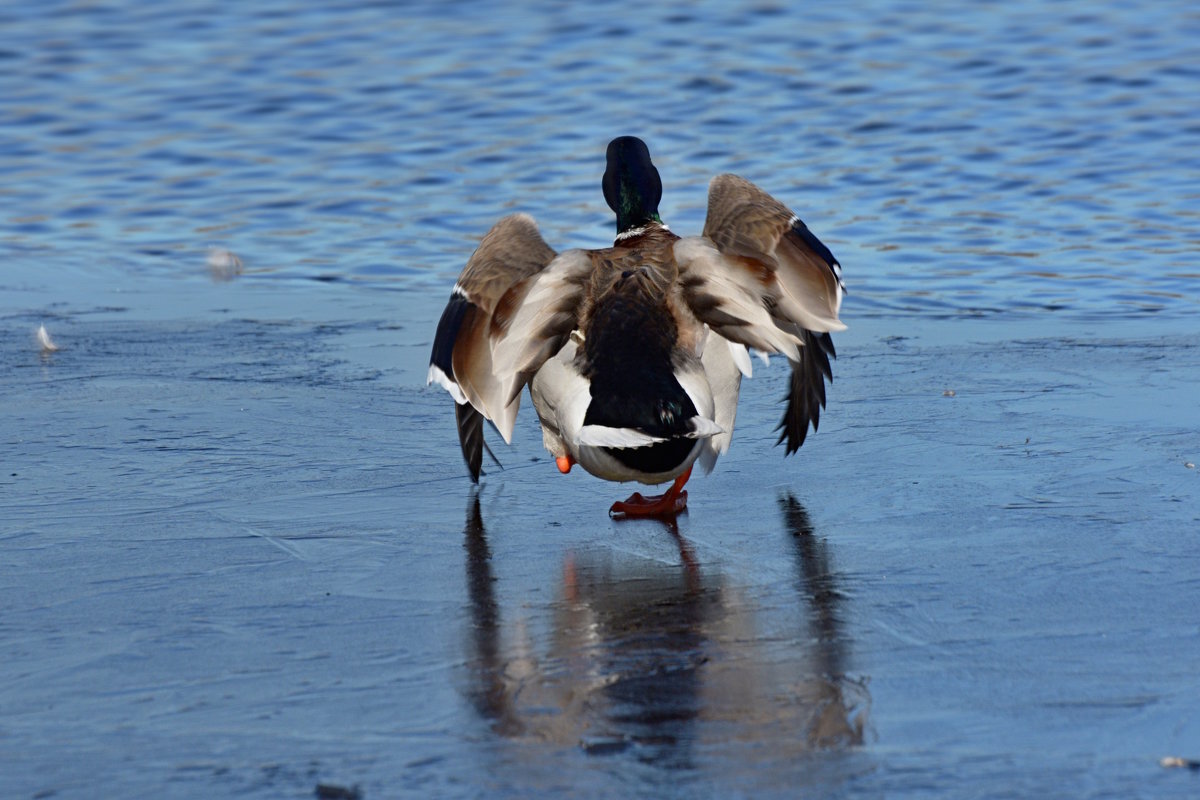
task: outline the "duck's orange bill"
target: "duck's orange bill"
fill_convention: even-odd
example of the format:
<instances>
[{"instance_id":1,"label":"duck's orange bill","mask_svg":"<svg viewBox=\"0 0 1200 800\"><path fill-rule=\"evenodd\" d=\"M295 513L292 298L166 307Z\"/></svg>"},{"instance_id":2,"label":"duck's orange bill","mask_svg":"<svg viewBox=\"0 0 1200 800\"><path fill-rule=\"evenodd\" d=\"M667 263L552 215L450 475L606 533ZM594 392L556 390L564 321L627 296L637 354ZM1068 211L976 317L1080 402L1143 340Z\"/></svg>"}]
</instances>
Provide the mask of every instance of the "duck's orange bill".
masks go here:
<instances>
[{"instance_id":1,"label":"duck's orange bill","mask_svg":"<svg viewBox=\"0 0 1200 800\"><path fill-rule=\"evenodd\" d=\"M569 473L572 467L576 462L569 456L556 457L556 464L559 471L563 474Z\"/></svg>"}]
</instances>

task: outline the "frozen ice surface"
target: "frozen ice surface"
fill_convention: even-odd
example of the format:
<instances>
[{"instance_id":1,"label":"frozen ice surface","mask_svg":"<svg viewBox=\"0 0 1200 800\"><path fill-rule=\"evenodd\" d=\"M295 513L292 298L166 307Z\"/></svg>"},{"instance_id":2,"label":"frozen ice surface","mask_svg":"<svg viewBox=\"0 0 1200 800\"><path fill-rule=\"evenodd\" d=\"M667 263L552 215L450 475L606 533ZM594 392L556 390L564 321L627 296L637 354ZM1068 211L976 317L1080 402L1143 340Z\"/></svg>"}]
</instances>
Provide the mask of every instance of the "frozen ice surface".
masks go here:
<instances>
[{"instance_id":1,"label":"frozen ice surface","mask_svg":"<svg viewBox=\"0 0 1200 800\"><path fill-rule=\"evenodd\" d=\"M822 428L793 459L771 445L786 373L779 363L747 382L733 448L710 477L693 480L689 511L676 524L610 521L604 510L626 488L554 469L526 405L511 449L495 443L501 461L473 491L459 458L449 397L420 384L436 306L398 295L332 287L293 317L296 298L262 287L237 295L199 287L179 319L161 319L158 294L134 295L131 307L65 310L53 324L64 349L44 355L28 348L26 314L3 317L0 563L0 749L9 796L311 796L317 783L360 788L364 796L597 795L958 795L954 787L978 787L977 796L1189 795L1195 776L1158 766L1160 757L1195 752L1200 650L1197 599L1197 450L1200 339L1194 334L1086 324L1010 337L1004 325L849 320Z\"/></svg>"}]
</instances>

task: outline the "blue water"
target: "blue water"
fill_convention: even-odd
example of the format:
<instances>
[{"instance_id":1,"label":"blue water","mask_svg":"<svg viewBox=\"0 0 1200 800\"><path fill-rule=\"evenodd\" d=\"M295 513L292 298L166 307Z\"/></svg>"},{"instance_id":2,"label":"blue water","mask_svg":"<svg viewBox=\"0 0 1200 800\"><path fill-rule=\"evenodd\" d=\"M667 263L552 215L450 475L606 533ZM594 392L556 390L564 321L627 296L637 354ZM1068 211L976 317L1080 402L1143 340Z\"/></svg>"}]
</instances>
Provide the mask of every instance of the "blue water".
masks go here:
<instances>
[{"instance_id":1,"label":"blue water","mask_svg":"<svg viewBox=\"0 0 1200 800\"><path fill-rule=\"evenodd\" d=\"M693 796L714 788L723 796L1195 796L1196 775L1158 767L1161 755L1200 757L1196 446L1200 228L1200 12L1194 3L1036 2L924 4L884 0L861 4L432 3L11 3L0 9L0 707L0 784L10 796L312 797L317 784L361 785L365 796ZM839 257L849 289L829 410L797 460L770 449L782 371L757 377L744 396L735 448L694 495L679 532L613 524L602 514L617 487L553 477L527 410L476 512L458 459L446 397L420 387L440 306L480 236L504 213L530 212L554 248L607 246L614 229L599 188L605 143L623 133L646 139L664 181L663 218L681 235L701 230L710 176L727 171L747 176L793 208ZM209 265L218 251L237 254L241 275L214 276ZM39 353L32 331L44 323L62 349Z\"/></svg>"},{"instance_id":2,"label":"blue water","mask_svg":"<svg viewBox=\"0 0 1200 800\"><path fill-rule=\"evenodd\" d=\"M451 281L479 235L504 211L532 212L556 248L601 245L612 235L597 183L603 146L614 135L633 132L648 140L665 180L664 217L681 233L700 229L710 175L733 170L765 186L797 210L845 262L853 298L848 315L943 314L1191 315L1196 309L1200 113L1194 104L1200 19L1191 3L996 3L953 6L888 2L840 7L614 4L597 15L570 4L459 3L307 9L290 4L20 4L0 10L0 209L9 272L37 261L123 283L178 276L212 244L237 252L259 280L334 278L420 291Z\"/></svg>"}]
</instances>

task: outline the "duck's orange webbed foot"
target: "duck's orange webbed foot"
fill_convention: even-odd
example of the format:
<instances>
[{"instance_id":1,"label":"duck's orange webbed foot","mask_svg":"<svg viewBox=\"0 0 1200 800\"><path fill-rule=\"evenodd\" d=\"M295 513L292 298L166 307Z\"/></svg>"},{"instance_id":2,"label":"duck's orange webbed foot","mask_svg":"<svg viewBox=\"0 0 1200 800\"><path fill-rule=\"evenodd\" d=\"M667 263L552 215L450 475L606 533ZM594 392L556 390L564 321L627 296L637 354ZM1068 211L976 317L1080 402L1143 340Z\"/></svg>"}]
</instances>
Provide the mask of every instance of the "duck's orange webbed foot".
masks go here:
<instances>
[{"instance_id":1,"label":"duck's orange webbed foot","mask_svg":"<svg viewBox=\"0 0 1200 800\"><path fill-rule=\"evenodd\" d=\"M609 510L610 516L635 517L654 517L673 516L683 511L686 507L688 492L682 488L691 475L691 467L677 478L670 489L663 495L646 497L636 491L627 500L614 503Z\"/></svg>"},{"instance_id":2,"label":"duck's orange webbed foot","mask_svg":"<svg viewBox=\"0 0 1200 800\"><path fill-rule=\"evenodd\" d=\"M636 492L624 501L617 501L610 508L609 512L611 516L620 517L657 517L674 516L686 508L687 492L682 491L674 494L670 492L663 495L646 497Z\"/></svg>"}]
</instances>

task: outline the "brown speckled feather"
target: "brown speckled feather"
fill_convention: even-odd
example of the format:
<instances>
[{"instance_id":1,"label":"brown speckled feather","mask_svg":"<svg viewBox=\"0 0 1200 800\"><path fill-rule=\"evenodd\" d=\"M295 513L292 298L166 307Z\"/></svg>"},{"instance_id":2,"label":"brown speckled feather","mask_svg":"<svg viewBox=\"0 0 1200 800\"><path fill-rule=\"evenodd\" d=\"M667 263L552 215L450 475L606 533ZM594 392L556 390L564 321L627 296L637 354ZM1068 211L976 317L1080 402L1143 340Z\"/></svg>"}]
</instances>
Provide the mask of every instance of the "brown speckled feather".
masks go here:
<instances>
[{"instance_id":1,"label":"brown speckled feather","mask_svg":"<svg viewBox=\"0 0 1200 800\"><path fill-rule=\"evenodd\" d=\"M541 271L552 261L556 254L542 238L533 218L526 214L513 214L498 221L483 238L461 274L457 286L465 292L470 300L490 315L503 295L517 283Z\"/></svg>"},{"instance_id":2,"label":"brown speckled feather","mask_svg":"<svg viewBox=\"0 0 1200 800\"><path fill-rule=\"evenodd\" d=\"M732 262L751 272L762 285L765 297L773 306L771 314L782 321L795 323L814 331L838 331L846 327L837 320L842 294L840 266L829 252L791 210L747 180L725 173L714 178L710 184L708 209L703 235L715 244L718 250Z\"/></svg>"}]
</instances>

